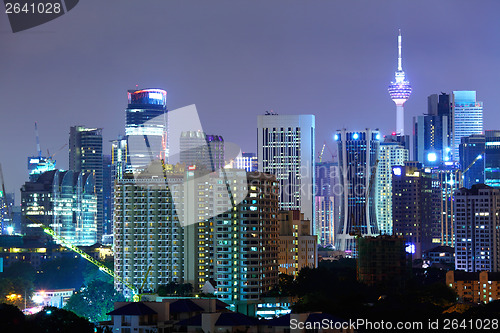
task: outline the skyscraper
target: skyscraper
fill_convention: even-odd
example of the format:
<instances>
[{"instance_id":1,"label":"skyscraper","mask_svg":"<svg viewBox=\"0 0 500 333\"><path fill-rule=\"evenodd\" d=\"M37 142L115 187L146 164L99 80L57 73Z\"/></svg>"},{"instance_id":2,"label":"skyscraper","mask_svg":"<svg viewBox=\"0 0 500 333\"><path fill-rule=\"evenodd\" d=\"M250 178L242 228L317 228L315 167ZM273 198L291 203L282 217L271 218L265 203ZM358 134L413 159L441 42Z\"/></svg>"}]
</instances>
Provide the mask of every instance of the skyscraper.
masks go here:
<instances>
[{"instance_id":1,"label":"skyscraper","mask_svg":"<svg viewBox=\"0 0 500 333\"><path fill-rule=\"evenodd\" d=\"M300 210L308 220L314 221L314 175L315 127L315 115L287 115L267 114L258 116L258 140L257 144L258 154L258 165L259 171L275 175L280 184L280 208L284 210Z\"/></svg>"},{"instance_id":2,"label":"skyscraper","mask_svg":"<svg viewBox=\"0 0 500 333\"><path fill-rule=\"evenodd\" d=\"M453 128L452 140L453 144L452 151L454 161L459 161L459 147L462 138L475 134L483 134L483 103L476 100L476 91L453 91L452 98L452 106Z\"/></svg>"},{"instance_id":3,"label":"skyscraper","mask_svg":"<svg viewBox=\"0 0 500 333\"><path fill-rule=\"evenodd\" d=\"M398 65L397 70L395 73L395 80L390 83L388 90L390 95L392 99L396 105L396 134L403 136L405 135L404 128L404 103L409 99L412 89L410 84L405 77L405 73L402 68L402 57L401 53L402 49L402 41L401 30L399 30L398 41Z\"/></svg>"},{"instance_id":4,"label":"skyscraper","mask_svg":"<svg viewBox=\"0 0 500 333\"><path fill-rule=\"evenodd\" d=\"M167 108L166 104L167 92L161 89L144 89L140 90L128 90L128 106L126 110L126 125L125 132L127 139L128 157L131 165L132 171L137 171L142 169L154 160L161 158L165 159L168 155L167 134Z\"/></svg>"},{"instance_id":5,"label":"skyscraper","mask_svg":"<svg viewBox=\"0 0 500 333\"><path fill-rule=\"evenodd\" d=\"M409 152L398 142L391 142L390 139L386 142L380 142L380 148L377 168L376 181L377 211L377 221L380 234L387 235L392 235L393 231L392 208L392 167L404 165L404 162L409 160Z\"/></svg>"},{"instance_id":6,"label":"skyscraper","mask_svg":"<svg viewBox=\"0 0 500 333\"><path fill-rule=\"evenodd\" d=\"M435 186L441 195L441 200L438 201L439 219L439 223L432 241L435 245L454 246L455 232L455 209L454 204L456 191L461 187L462 174L456 162L446 162L437 167L430 168Z\"/></svg>"},{"instance_id":7,"label":"skyscraper","mask_svg":"<svg viewBox=\"0 0 500 333\"><path fill-rule=\"evenodd\" d=\"M457 270L463 270L467 272L478 272L483 271L498 272L500 268L500 248L499 244L500 230L500 190L488 186L483 184L476 184L470 189L462 188L456 192L455 202L456 222L456 233L455 244L456 254L455 258Z\"/></svg>"},{"instance_id":8,"label":"skyscraper","mask_svg":"<svg viewBox=\"0 0 500 333\"><path fill-rule=\"evenodd\" d=\"M96 224L97 202L95 191L94 174L88 173L69 171L52 170L44 173L34 182L26 182L21 189L22 233L28 236L46 237L42 229L37 226L42 224L53 229L56 234L64 238L69 242L78 246L88 246L97 243L97 228Z\"/></svg>"},{"instance_id":9,"label":"skyscraper","mask_svg":"<svg viewBox=\"0 0 500 333\"><path fill-rule=\"evenodd\" d=\"M102 141L102 129L98 128L88 128L81 126L73 126L70 128L69 145L69 169L76 173L93 174L95 182L95 189L97 196L97 241L101 242L103 231L104 218L103 209L103 164Z\"/></svg>"},{"instance_id":10,"label":"skyscraper","mask_svg":"<svg viewBox=\"0 0 500 333\"><path fill-rule=\"evenodd\" d=\"M414 159L426 166L437 166L444 162L451 161L452 133L452 115L450 105L450 95L443 93L439 95L435 94L428 96L428 109L427 114L420 116L414 118Z\"/></svg>"},{"instance_id":11,"label":"skyscraper","mask_svg":"<svg viewBox=\"0 0 500 333\"><path fill-rule=\"evenodd\" d=\"M392 188L393 198L392 202L393 230L394 235L404 237L407 245L407 251L415 254L415 258L421 258L423 252L435 246L432 242L433 238L437 233L438 224L439 190L433 187L433 181L432 174L421 168L421 164L414 166L412 162L408 162L403 166L397 166L393 167Z\"/></svg>"},{"instance_id":12,"label":"skyscraper","mask_svg":"<svg viewBox=\"0 0 500 333\"><path fill-rule=\"evenodd\" d=\"M336 131L335 139L338 145L340 175L340 184L342 191L342 195L340 207L340 220L335 243L338 250L349 252L356 256L356 245L354 235L364 235L373 236L379 233L376 217L375 174L376 170L381 136L377 130L366 129L365 131L351 132L345 129Z\"/></svg>"},{"instance_id":13,"label":"skyscraper","mask_svg":"<svg viewBox=\"0 0 500 333\"><path fill-rule=\"evenodd\" d=\"M315 198L315 219L316 217L315 228L318 242L324 246L335 244L335 234L339 221L339 205L341 194L339 190L339 176L340 176L338 164L337 162L317 162L315 168L316 193Z\"/></svg>"}]
</instances>

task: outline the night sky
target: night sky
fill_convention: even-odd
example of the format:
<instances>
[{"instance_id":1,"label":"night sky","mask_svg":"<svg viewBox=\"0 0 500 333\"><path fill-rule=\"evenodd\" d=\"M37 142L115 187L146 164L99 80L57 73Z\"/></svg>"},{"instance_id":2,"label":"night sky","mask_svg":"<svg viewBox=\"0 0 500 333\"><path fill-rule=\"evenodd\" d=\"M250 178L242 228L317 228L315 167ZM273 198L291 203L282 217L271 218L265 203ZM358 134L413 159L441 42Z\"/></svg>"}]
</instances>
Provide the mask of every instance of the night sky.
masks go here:
<instances>
[{"instance_id":1,"label":"night sky","mask_svg":"<svg viewBox=\"0 0 500 333\"><path fill-rule=\"evenodd\" d=\"M27 178L26 157L36 154L34 122L38 122L42 151L54 153L68 142L69 126L76 125L103 128L106 153L110 150L108 141L124 133L127 88L162 88L167 90L169 110L195 103L206 133L223 135L225 140L239 144L244 151L256 152L256 116L271 109L280 114L316 114L317 150L326 140L333 150L333 131L344 127L351 129L378 128L386 135L395 128L395 106L386 91L397 67L397 32L400 27L403 33L403 66L414 92L405 106L407 134L411 132L412 117L427 112L427 95L455 90L477 90L478 100L484 102L485 129L500 129L500 95L497 82L500 76L500 0L361 1L345 0L302 1L288 0L216 1L140 0L82 0L75 8L58 19L30 30L12 34L5 12L0 12L0 159L8 192L15 191L18 205L20 194L19 189ZM68 168L68 151L65 147L55 155L58 168Z\"/></svg>"}]
</instances>

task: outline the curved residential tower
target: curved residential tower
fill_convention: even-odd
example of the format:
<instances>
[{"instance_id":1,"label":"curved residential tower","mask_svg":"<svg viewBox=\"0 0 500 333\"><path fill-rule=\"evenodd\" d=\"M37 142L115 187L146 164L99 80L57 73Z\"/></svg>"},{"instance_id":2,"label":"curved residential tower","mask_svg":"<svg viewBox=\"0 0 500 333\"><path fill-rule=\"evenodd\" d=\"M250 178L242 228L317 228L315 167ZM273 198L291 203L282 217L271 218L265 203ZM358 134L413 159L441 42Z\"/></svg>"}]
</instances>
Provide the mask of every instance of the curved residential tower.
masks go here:
<instances>
[{"instance_id":1,"label":"curved residential tower","mask_svg":"<svg viewBox=\"0 0 500 333\"><path fill-rule=\"evenodd\" d=\"M399 30L398 41L398 68L395 74L395 81L391 82L388 89L391 99L395 102L396 106L397 117L396 124L396 133L401 136L404 135L404 104L408 99L411 93L412 89L410 83L406 80L404 71L402 69L402 57L401 53L402 49L402 41L401 30Z\"/></svg>"}]
</instances>

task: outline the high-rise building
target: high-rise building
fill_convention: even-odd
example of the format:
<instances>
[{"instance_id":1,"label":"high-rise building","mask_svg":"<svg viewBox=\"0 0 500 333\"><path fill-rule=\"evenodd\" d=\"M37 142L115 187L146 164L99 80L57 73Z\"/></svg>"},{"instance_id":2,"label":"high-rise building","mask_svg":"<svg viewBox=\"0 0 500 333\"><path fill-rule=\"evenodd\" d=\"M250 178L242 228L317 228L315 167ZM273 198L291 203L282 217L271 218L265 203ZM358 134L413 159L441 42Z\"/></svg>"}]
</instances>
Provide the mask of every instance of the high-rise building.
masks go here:
<instances>
[{"instance_id":1,"label":"high-rise building","mask_svg":"<svg viewBox=\"0 0 500 333\"><path fill-rule=\"evenodd\" d=\"M113 212L112 208L113 204L112 193L113 184L112 179L112 164L110 155L103 155L103 235L108 235L112 234L112 228L113 224L112 213ZM99 240L100 243L103 240Z\"/></svg>"},{"instance_id":2,"label":"high-rise building","mask_svg":"<svg viewBox=\"0 0 500 333\"><path fill-rule=\"evenodd\" d=\"M412 89L410 84L408 80L406 80L405 73L402 68L402 57L401 53L402 49L402 41L401 30L399 30L398 41L398 65L397 70L395 73L395 80L390 83L388 90L391 98L396 105L396 111L397 115L396 122L396 132L398 135L405 136L404 125L404 103L409 99Z\"/></svg>"},{"instance_id":3,"label":"high-rise building","mask_svg":"<svg viewBox=\"0 0 500 333\"><path fill-rule=\"evenodd\" d=\"M398 142L394 142L390 139L380 143L379 154L376 177L376 187L377 205L377 221L380 234L385 235L392 235L393 230L392 211L392 168L396 166L402 166L409 158L409 152Z\"/></svg>"},{"instance_id":4,"label":"high-rise building","mask_svg":"<svg viewBox=\"0 0 500 333\"><path fill-rule=\"evenodd\" d=\"M452 144L452 115L450 105L450 95L443 93L441 95L433 94L428 97L428 111L425 115L414 117L414 159L426 166L436 166L452 160L452 154L451 150Z\"/></svg>"},{"instance_id":5,"label":"high-rise building","mask_svg":"<svg viewBox=\"0 0 500 333\"><path fill-rule=\"evenodd\" d=\"M202 166L208 170L213 171L224 168L225 164L224 157L224 141L222 136L214 135L207 135L206 133L199 131L185 131L181 133L180 142L180 163L183 163L188 166L191 165Z\"/></svg>"},{"instance_id":6,"label":"high-rise building","mask_svg":"<svg viewBox=\"0 0 500 333\"><path fill-rule=\"evenodd\" d=\"M97 205L97 199L93 173L53 170L43 174L34 182L26 182L21 189L22 233L28 236L45 237L43 230L38 226L42 224L53 229L56 234L72 244L79 246L85 246L94 245L97 241L97 227L96 223Z\"/></svg>"},{"instance_id":7,"label":"high-rise building","mask_svg":"<svg viewBox=\"0 0 500 333\"><path fill-rule=\"evenodd\" d=\"M257 143L258 153L258 171L275 175L280 184L280 208L284 210L300 210L308 220L314 221L314 193L315 119L314 115L287 115L267 114L258 116L258 139Z\"/></svg>"},{"instance_id":8,"label":"high-rise building","mask_svg":"<svg viewBox=\"0 0 500 333\"><path fill-rule=\"evenodd\" d=\"M393 197L392 202L393 228L393 235L405 237L407 252L414 254L413 259L418 259L422 257L422 252L434 247L433 238L437 235L438 219L439 191L433 183L433 178L431 172L424 170L420 164L416 165L412 162L406 162L404 166L399 166L393 167L392 186Z\"/></svg>"},{"instance_id":9,"label":"high-rise building","mask_svg":"<svg viewBox=\"0 0 500 333\"><path fill-rule=\"evenodd\" d=\"M459 161L459 147L462 138L475 134L483 134L483 103L476 100L476 91L453 91L452 98L452 108L453 126L452 141L453 145L452 150L453 161Z\"/></svg>"},{"instance_id":10,"label":"high-rise building","mask_svg":"<svg viewBox=\"0 0 500 333\"><path fill-rule=\"evenodd\" d=\"M200 291L208 280L215 279L218 298L235 305L258 300L261 294L277 283L278 271L278 185L275 176L261 173L249 173L236 169L223 169L208 174L194 167L186 170L182 164L174 166L155 161L142 171L133 175L128 174L116 183L115 190L114 233L115 261L115 272L128 283L137 286L142 284L149 268L153 267L145 282L145 289L156 290L158 286L171 282L191 283L196 291ZM118 290L130 296L130 292L117 279L114 284Z\"/></svg>"},{"instance_id":11,"label":"high-rise building","mask_svg":"<svg viewBox=\"0 0 500 333\"><path fill-rule=\"evenodd\" d=\"M476 184L470 189L462 188L457 191L455 197L456 227L455 247L456 253L456 269L468 272L478 272L483 271L498 272L500 268L500 248L499 244L500 238L500 189L496 189L483 184Z\"/></svg>"},{"instance_id":12,"label":"high-rise building","mask_svg":"<svg viewBox=\"0 0 500 333\"><path fill-rule=\"evenodd\" d=\"M432 173L433 177L434 186L441 194L441 198L438 202L439 219L436 233L433 237L432 242L436 245L449 246L453 247L455 240L455 209L454 205L455 197L455 193L461 186L462 174L456 162L445 162L439 166L432 168L425 168Z\"/></svg>"},{"instance_id":13,"label":"high-rise building","mask_svg":"<svg viewBox=\"0 0 500 333\"><path fill-rule=\"evenodd\" d=\"M248 187L248 196L231 211L226 212L213 218L214 238L214 276L218 288L217 297L227 303L235 304L237 309L245 307L246 303L259 301L260 295L270 290L278 282L279 226L279 186L275 176L258 172L247 174L247 184L240 184Z\"/></svg>"},{"instance_id":14,"label":"high-rise building","mask_svg":"<svg viewBox=\"0 0 500 333\"><path fill-rule=\"evenodd\" d=\"M313 268L317 268L317 236L311 235L310 221L304 219L303 214L297 210L280 211L279 215L280 219L279 224L279 273L297 276L300 270L305 267Z\"/></svg>"},{"instance_id":15,"label":"high-rise building","mask_svg":"<svg viewBox=\"0 0 500 333\"><path fill-rule=\"evenodd\" d=\"M459 148L460 154L460 164L463 175L463 183L464 187L469 188L473 185L483 183L489 186L500 188L500 131L496 130L487 130L483 136L479 134L463 137Z\"/></svg>"},{"instance_id":16,"label":"high-rise building","mask_svg":"<svg viewBox=\"0 0 500 333\"><path fill-rule=\"evenodd\" d=\"M135 178L130 175L117 180L114 191L114 224L113 229L115 254L114 271L122 279L137 288L144 282L144 289L156 291L158 285L164 285L171 282L184 283L184 230L176 214L183 214L183 207L174 207L173 196L177 195L183 196L183 189L177 190L184 182L184 173L182 169L169 175L171 177L167 187L164 179L148 173L147 169L137 174ZM119 281L115 279L115 288L126 295L131 297L131 291L125 288ZM146 281L145 278L149 267L153 267ZM178 180L174 181L177 175Z\"/></svg>"},{"instance_id":17,"label":"high-rise building","mask_svg":"<svg viewBox=\"0 0 500 333\"><path fill-rule=\"evenodd\" d=\"M167 132L167 91L160 89L143 89L141 90L128 90L128 106L126 110L126 122L125 133L127 137L128 158L130 162L131 171L139 171L156 159L165 159L168 155Z\"/></svg>"},{"instance_id":18,"label":"high-rise building","mask_svg":"<svg viewBox=\"0 0 500 333\"><path fill-rule=\"evenodd\" d=\"M375 177L381 136L378 130L365 129L365 131L353 132L343 129L336 132L335 139L338 144L338 150L340 175L340 186L342 190L342 196L340 206L340 219L336 237L336 249L351 253L356 256L356 245L354 235L364 235L373 236L379 233L376 217L376 190Z\"/></svg>"},{"instance_id":19,"label":"high-rise building","mask_svg":"<svg viewBox=\"0 0 500 333\"><path fill-rule=\"evenodd\" d=\"M69 144L69 169L77 173L92 174L95 182L95 189L97 196L97 241L101 242L103 231L104 220L103 207L103 158L102 129L98 128L88 128L81 126L72 126L70 129Z\"/></svg>"},{"instance_id":20,"label":"high-rise building","mask_svg":"<svg viewBox=\"0 0 500 333\"><path fill-rule=\"evenodd\" d=\"M318 239L318 242L324 246L335 244L335 231L339 221L339 205L341 194L339 183L340 177L338 162L317 162L315 166L316 195L315 196L315 216L316 220L315 225L316 235Z\"/></svg>"}]
</instances>

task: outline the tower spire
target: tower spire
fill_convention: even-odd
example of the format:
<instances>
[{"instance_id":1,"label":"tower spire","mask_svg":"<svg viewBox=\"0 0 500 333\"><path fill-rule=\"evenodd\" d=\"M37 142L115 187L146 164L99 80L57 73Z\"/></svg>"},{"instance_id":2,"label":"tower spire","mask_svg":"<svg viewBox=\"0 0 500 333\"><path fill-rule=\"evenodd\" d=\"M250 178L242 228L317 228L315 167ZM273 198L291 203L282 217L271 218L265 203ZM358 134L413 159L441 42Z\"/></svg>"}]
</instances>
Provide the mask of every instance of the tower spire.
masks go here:
<instances>
[{"instance_id":1,"label":"tower spire","mask_svg":"<svg viewBox=\"0 0 500 333\"><path fill-rule=\"evenodd\" d=\"M399 29L398 42L398 71L402 71L402 42L401 29Z\"/></svg>"},{"instance_id":2,"label":"tower spire","mask_svg":"<svg viewBox=\"0 0 500 333\"><path fill-rule=\"evenodd\" d=\"M398 68L395 74L395 80L390 83L388 91L392 99L396 105L396 132L400 135L404 135L404 108L403 106L410 96L411 92L411 86L408 80L406 80L405 73L402 69L402 40L401 29L399 29L398 38Z\"/></svg>"}]
</instances>

